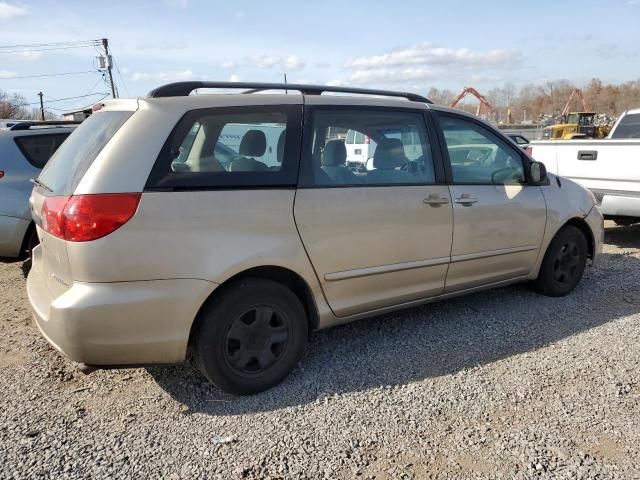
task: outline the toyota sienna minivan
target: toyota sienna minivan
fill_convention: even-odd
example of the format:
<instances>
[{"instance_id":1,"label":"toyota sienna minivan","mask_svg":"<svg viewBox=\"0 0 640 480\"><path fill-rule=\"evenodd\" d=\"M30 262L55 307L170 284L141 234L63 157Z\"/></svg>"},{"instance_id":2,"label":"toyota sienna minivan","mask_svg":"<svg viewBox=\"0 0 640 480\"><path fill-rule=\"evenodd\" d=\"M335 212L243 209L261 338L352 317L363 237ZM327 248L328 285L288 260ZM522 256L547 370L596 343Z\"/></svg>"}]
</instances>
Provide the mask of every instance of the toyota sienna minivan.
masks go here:
<instances>
[{"instance_id":1,"label":"toyota sienna minivan","mask_svg":"<svg viewBox=\"0 0 640 480\"><path fill-rule=\"evenodd\" d=\"M226 391L238 394L256 393L278 384L301 360L309 332L369 316L526 280L541 294L560 297L574 290L589 259L595 263L601 250L604 222L591 193L571 181L553 176L497 130L477 117L430 103L426 98L408 93L321 86L210 82L180 82L159 87L144 98L107 101L69 136L38 177L29 203L41 243L34 250L27 288L37 327L52 345L75 362L101 366L177 363L191 357L208 379ZM371 169L355 172L348 168L344 138L347 131L359 131L376 143ZM243 88L243 94L190 94L194 89ZM267 93L286 89L300 94ZM337 91L347 95L321 95Z\"/></svg>"}]
</instances>

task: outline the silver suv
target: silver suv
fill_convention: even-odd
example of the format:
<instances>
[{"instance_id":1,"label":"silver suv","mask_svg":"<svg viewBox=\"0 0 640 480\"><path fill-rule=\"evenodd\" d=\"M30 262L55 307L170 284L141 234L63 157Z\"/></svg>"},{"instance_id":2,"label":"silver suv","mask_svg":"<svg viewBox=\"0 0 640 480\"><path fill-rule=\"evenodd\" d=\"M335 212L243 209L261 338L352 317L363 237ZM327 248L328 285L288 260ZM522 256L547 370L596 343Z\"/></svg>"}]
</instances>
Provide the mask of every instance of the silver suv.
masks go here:
<instances>
[{"instance_id":1,"label":"silver suv","mask_svg":"<svg viewBox=\"0 0 640 480\"><path fill-rule=\"evenodd\" d=\"M580 186L552 175L493 127L474 116L431 104L427 99L408 93L303 85L184 82L158 87L145 98L109 101L70 136L41 173L30 201L41 244L35 251L27 289L37 325L52 345L75 361L96 365L174 363L192 356L206 377L226 391L242 394L259 392L280 382L300 361L309 332L373 315L516 282L530 281L541 294L565 296L578 284L588 259L596 261L602 246L603 220L592 195ZM360 132L376 142L371 169L356 173L346 167L345 137L349 131ZM189 95L194 89L246 88L243 94ZM261 94L257 92L286 89L299 94ZM329 91L353 95L320 95Z\"/></svg>"},{"instance_id":2,"label":"silver suv","mask_svg":"<svg viewBox=\"0 0 640 480\"><path fill-rule=\"evenodd\" d=\"M51 156L73 130L77 122L57 121L37 122L13 120L7 123L9 128L0 130L0 257L18 257L29 253L37 243L38 239L29 208L29 197L33 186L30 180L36 178Z\"/></svg>"}]
</instances>

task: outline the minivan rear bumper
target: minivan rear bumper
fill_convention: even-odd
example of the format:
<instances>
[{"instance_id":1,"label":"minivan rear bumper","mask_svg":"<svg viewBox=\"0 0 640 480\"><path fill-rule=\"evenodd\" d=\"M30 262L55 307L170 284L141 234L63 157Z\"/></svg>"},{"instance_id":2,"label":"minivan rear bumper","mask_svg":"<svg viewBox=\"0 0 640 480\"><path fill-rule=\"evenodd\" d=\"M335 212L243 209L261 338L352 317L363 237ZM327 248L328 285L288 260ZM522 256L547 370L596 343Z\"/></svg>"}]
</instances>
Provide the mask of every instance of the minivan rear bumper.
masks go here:
<instances>
[{"instance_id":1,"label":"minivan rear bumper","mask_svg":"<svg viewBox=\"0 0 640 480\"><path fill-rule=\"evenodd\" d=\"M66 291L57 297L49 294L45 280L47 275L39 261L41 246L34 249L33 267L27 279L27 291L36 324L43 335L54 347L74 361L91 365L119 365L163 363L177 363L185 359L190 329L200 307L217 285L208 281L196 279L180 279L127 282L95 283L74 282Z\"/></svg>"}]
</instances>

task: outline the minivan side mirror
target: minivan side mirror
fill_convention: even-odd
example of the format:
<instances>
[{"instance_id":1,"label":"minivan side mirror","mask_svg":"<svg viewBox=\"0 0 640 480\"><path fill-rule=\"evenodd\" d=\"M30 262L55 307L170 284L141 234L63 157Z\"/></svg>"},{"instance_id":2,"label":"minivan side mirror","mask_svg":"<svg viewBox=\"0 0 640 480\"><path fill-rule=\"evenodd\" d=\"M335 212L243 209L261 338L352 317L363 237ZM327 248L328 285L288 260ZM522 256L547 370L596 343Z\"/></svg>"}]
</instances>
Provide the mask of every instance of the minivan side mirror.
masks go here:
<instances>
[{"instance_id":1,"label":"minivan side mirror","mask_svg":"<svg viewBox=\"0 0 640 480\"><path fill-rule=\"evenodd\" d=\"M536 161L530 162L530 171L531 179L533 183L538 184L544 183L547 179L547 173L545 165L543 163Z\"/></svg>"}]
</instances>

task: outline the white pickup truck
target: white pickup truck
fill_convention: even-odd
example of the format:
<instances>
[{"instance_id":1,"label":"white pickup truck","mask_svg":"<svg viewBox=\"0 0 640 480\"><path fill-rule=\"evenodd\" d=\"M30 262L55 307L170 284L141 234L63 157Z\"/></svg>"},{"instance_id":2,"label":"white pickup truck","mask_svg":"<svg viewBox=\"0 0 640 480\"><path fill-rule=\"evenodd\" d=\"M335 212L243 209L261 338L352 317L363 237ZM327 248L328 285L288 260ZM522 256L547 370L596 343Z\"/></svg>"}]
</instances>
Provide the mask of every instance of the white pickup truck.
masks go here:
<instances>
[{"instance_id":1,"label":"white pickup truck","mask_svg":"<svg viewBox=\"0 0 640 480\"><path fill-rule=\"evenodd\" d=\"M538 161L544 163L548 171L576 182L592 191L596 198L605 217L613 220L620 225L629 225L640 221L640 108L626 112L621 116L607 138L598 140L577 139L573 140L556 140L534 141L530 143L531 155Z\"/></svg>"}]
</instances>

